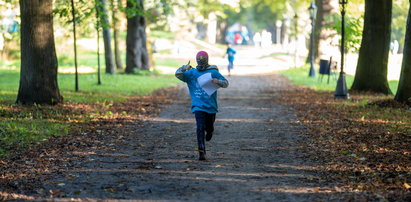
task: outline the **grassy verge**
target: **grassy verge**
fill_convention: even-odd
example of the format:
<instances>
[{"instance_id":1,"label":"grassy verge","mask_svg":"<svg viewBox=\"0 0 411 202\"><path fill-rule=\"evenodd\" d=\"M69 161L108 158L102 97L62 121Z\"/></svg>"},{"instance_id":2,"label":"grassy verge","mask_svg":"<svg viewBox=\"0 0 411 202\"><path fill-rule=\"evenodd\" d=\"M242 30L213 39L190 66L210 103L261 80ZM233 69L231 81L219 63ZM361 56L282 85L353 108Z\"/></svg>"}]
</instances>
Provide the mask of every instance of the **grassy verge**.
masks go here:
<instances>
[{"instance_id":1,"label":"grassy verge","mask_svg":"<svg viewBox=\"0 0 411 202\"><path fill-rule=\"evenodd\" d=\"M81 126L93 120L112 116L113 114L109 107L125 100L149 94L158 89L176 85L179 82L173 76L157 75L130 75L122 74L112 75L102 74L102 85L97 85L97 76L95 73L89 74L79 74L79 82L80 92L74 92L74 74L59 74L58 78L60 91L64 99L65 103L57 106L25 106L13 105L17 95L19 80L19 72L16 70L4 69L0 69L0 112L0 155L4 155L10 153L14 153L32 143L39 143L53 136L66 135L75 131L81 130Z\"/></svg>"},{"instance_id":2,"label":"grassy verge","mask_svg":"<svg viewBox=\"0 0 411 202\"><path fill-rule=\"evenodd\" d=\"M301 85L309 87L315 90L324 91L334 91L336 87L336 81L339 75L340 74L336 73L330 76L330 81L331 82L327 83L328 75L324 75L322 76L317 73L319 72L316 72L316 78L312 78L308 76L309 71L309 67L310 66L306 65L300 68L299 68L282 71L279 73L285 76L293 82L293 84L297 85ZM398 81L389 81L389 85L392 92L395 93L397 90L398 85ZM352 85L354 78L354 77L350 75L346 75L346 80L348 89Z\"/></svg>"},{"instance_id":3,"label":"grassy verge","mask_svg":"<svg viewBox=\"0 0 411 202\"><path fill-rule=\"evenodd\" d=\"M58 83L60 91L64 99L64 103L57 106L22 106L14 104L17 95L19 84L19 76L20 60L6 61L0 59L0 155L15 153L33 143L40 143L52 137L70 134L78 132L89 123L97 119L106 119L115 116L127 116L129 112L114 112L113 106L123 105L130 100L140 100L141 96L147 95L159 89L176 85L179 81L171 75L156 75L142 71L132 75L121 74L111 75L102 73L102 85L97 85L97 59L95 47L95 38L85 38L78 41L78 51L79 77L79 84L80 92L74 92L74 61L71 41L66 39L58 38L56 45L59 67ZM187 62L169 58L155 58L155 65L178 67ZM174 41L175 37L172 32L152 31L151 35L152 39L162 38ZM104 52L100 55L102 71L104 73ZM122 58L125 62L125 51L122 51ZM125 39L125 32L121 32L122 38Z\"/></svg>"},{"instance_id":4,"label":"grassy verge","mask_svg":"<svg viewBox=\"0 0 411 202\"><path fill-rule=\"evenodd\" d=\"M157 59L156 59L155 63L158 67L159 66L176 67L176 69L181 66L187 63L187 61L186 59L182 60L184 59L165 58L159 58Z\"/></svg>"}]
</instances>

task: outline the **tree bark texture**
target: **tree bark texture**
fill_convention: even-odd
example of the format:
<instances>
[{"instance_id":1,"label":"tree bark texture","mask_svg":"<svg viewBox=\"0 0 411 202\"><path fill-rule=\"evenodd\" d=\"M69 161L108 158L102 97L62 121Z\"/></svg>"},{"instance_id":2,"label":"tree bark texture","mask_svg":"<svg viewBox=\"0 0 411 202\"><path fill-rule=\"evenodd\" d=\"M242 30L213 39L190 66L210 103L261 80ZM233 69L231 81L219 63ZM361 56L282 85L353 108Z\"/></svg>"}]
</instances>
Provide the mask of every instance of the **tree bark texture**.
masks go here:
<instances>
[{"instance_id":1,"label":"tree bark texture","mask_svg":"<svg viewBox=\"0 0 411 202\"><path fill-rule=\"evenodd\" d=\"M402 102L411 104L411 6L409 9L407 22L405 39L403 57L401 73L397 92L395 96L395 100Z\"/></svg>"},{"instance_id":2,"label":"tree bark texture","mask_svg":"<svg viewBox=\"0 0 411 202\"><path fill-rule=\"evenodd\" d=\"M144 16L139 14L135 14L131 16L127 16L127 24L126 51L127 49L126 56L126 66L125 73L133 73L135 69L149 70L149 65L147 48L147 44L146 31L145 29L146 25ZM143 5L145 1L141 0L137 0L138 4L134 5L131 1L134 0L127 0L127 8L132 9L136 7L142 10L144 9Z\"/></svg>"},{"instance_id":3,"label":"tree bark texture","mask_svg":"<svg viewBox=\"0 0 411 202\"><path fill-rule=\"evenodd\" d=\"M226 41L226 37L227 27L228 29L227 24L227 20L225 19L220 19L218 22L217 38L217 42L218 42L222 44L228 43Z\"/></svg>"},{"instance_id":4,"label":"tree bark texture","mask_svg":"<svg viewBox=\"0 0 411 202\"><path fill-rule=\"evenodd\" d=\"M115 62L117 69L121 70L122 68L123 70L123 65L121 57L120 44L120 37L119 33L120 33L118 14L119 15L118 9L121 4L121 0L111 0L112 2L112 13L113 29L114 49Z\"/></svg>"},{"instance_id":5,"label":"tree bark texture","mask_svg":"<svg viewBox=\"0 0 411 202\"><path fill-rule=\"evenodd\" d=\"M286 19L283 19L281 24L280 39L280 43L283 44L287 43L286 38L288 30L287 24L286 23Z\"/></svg>"},{"instance_id":6,"label":"tree bark texture","mask_svg":"<svg viewBox=\"0 0 411 202\"><path fill-rule=\"evenodd\" d=\"M61 103L63 99L59 91L57 77L57 72L58 66L55 48L53 25L52 4L52 0L20 0L21 24L21 64L20 81L17 99L15 102L25 104L56 104Z\"/></svg>"},{"instance_id":7,"label":"tree bark texture","mask_svg":"<svg viewBox=\"0 0 411 202\"><path fill-rule=\"evenodd\" d=\"M114 64L113 51L112 52L111 41L110 24L109 24L106 0L99 0L100 2L100 12L101 22L103 29L103 37L104 45L105 55L106 73L113 74L117 73L116 72L116 68Z\"/></svg>"},{"instance_id":8,"label":"tree bark texture","mask_svg":"<svg viewBox=\"0 0 411 202\"><path fill-rule=\"evenodd\" d=\"M365 91L369 91L378 93L389 94L391 93L388 83L387 76L387 70L389 53L391 26L392 4L392 0L366 0L365 3L364 30L363 29L362 39L354 82L351 88L352 90Z\"/></svg>"}]
</instances>

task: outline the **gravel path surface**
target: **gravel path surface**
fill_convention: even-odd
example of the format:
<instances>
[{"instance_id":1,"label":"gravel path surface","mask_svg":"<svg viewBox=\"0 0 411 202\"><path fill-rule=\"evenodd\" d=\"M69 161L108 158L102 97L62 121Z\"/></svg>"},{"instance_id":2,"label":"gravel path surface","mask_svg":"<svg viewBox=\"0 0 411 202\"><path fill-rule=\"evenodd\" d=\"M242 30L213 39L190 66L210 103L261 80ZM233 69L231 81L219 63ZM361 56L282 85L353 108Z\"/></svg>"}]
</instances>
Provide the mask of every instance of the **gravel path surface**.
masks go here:
<instances>
[{"instance_id":1,"label":"gravel path surface","mask_svg":"<svg viewBox=\"0 0 411 202\"><path fill-rule=\"evenodd\" d=\"M233 76L229 78L230 84L229 88L219 90L219 102L220 108L215 125L215 134L210 142L206 142L207 152L207 161L198 161L194 116L190 112L190 100L185 86L181 85L179 100L164 109L159 116L142 123L134 123L135 132L121 135L110 145L110 149L94 150L61 173L55 173L53 178L45 186L45 190L58 190L59 200L74 198L93 200L107 199L156 200L178 201L182 200L195 201L297 201L332 200L334 196L321 190L327 189L314 183L315 174L312 163L304 161L303 153L299 151L299 141L304 141L304 129L297 120L292 109L284 105L275 104L275 100L289 84L287 80L275 74L254 76Z\"/></svg>"}]
</instances>

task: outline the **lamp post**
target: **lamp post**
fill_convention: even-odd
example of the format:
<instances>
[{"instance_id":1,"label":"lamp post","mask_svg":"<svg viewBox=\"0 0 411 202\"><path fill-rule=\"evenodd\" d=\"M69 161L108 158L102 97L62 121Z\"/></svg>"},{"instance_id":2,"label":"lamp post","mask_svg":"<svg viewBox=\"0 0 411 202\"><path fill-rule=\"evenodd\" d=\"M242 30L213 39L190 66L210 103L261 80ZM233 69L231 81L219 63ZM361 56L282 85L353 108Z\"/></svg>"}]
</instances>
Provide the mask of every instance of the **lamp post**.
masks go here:
<instances>
[{"instance_id":1,"label":"lamp post","mask_svg":"<svg viewBox=\"0 0 411 202\"><path fill-rule=\"evenodd\" d=\"M312 2L309 8L308 8L310 16L310 18L312 22L311 24L312 24L311 40L310 47L311 54L310 57L310 65L309 76L311 77L315 77L314 60L315 60L314 55L314 33L315 21L317 10L317 8L314 2Z\"/></svg>"},{"instance_id":2,"label":"lamp post","mask_svg":"<svg viewBox=\"0 0 411 202\"><path fill-rule=\"evenodd\" d=\"M337 98L348 99L349 97L348 91L346 83L344 68L344 55L345 51L344 47L345 41L345 6L347 5L348 1L349 0L339 0L339 4L341 5L342 27L341 32L341 67L339 77L337 83L335 94L335 98Z\"/></svg>"}]
</instances>

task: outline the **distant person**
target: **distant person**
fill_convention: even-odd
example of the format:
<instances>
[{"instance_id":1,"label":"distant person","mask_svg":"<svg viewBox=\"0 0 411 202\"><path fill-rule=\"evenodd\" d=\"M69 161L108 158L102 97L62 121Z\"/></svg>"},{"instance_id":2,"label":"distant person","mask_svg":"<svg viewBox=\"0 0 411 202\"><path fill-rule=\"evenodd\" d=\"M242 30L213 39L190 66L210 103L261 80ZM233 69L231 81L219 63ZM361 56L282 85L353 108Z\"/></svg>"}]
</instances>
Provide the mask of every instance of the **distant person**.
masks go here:
<instances>
[{"instance_id":1,"label":"distant person","mask_svg":"<svg viewBox=\"0 0 411 202\"><path fill-rule=\"evenodd\" d=\"M219 72L217 66L208 64L208 55L206 51L201 51L196 54L197 67L193 68L188 64L177 69L175 76L182 81L187 83L189 90L192 103L191 111L195 114L197 129L197 136L199 156L199 160L205 160L206 151L204 138L207 142L211 140L214 130L214 124L217 111L218 113L217 96L217 91L211 92L207 90L205 86L213 86L227 88L229 84L227 80ZM205 85L200 86L199 81L204 82L200 79L209 76L211 76L209 81L205 82Z\"/></svg>"},{"instance_id":2,"label":"distant person","mask_svg":"<svg viewBox=\"0 0 411 202\"><path fill-rule=\"evenodd\" d=\"M399 48L399 42L396 40L394 40L393 45L393 54L398 54Z\"/></svg>"},{"instance_id":3,"label":"distant person","mask_svg":"<svg viewBox=\"0 0 411 202\"><path fill-rule=\"evenodd\" d=\"M231 75L231 71L234 67L234 64L233 63L235 58L234 57L235 53L236 55L236 51L232 48L230 43L227 43L227 45L226 54L223 56L227 55L228 61L228 73L230 77Z\"/></svg>"},{"instance_id":4,"label":"distant person","mask_svg":"<svg viewBox=\"0 0 411 202\"><path fill-rule=\"evenodd\" d=\"M261 34L258 32L254 34L253 41L256 47L260 47L261 45L262 37L261 39Z\"/></svg>"}]
</instances>

